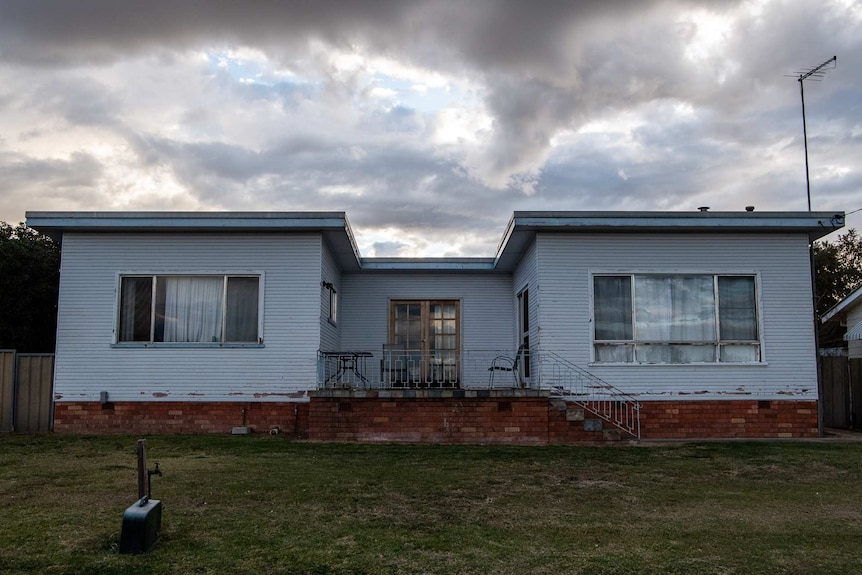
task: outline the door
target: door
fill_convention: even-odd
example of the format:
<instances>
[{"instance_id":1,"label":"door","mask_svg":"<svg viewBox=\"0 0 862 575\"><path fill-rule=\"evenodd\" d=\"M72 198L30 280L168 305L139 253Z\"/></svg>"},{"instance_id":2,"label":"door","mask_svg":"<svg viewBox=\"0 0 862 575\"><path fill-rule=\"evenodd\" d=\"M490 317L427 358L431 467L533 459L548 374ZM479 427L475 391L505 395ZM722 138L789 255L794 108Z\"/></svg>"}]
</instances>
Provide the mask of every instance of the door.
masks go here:
<instances>
[{"instance_id":1,"label":"door","mask_svg":"<svg viewBox=\"0 0 862 575\"><path fill-rule=\"evenodd\" d=\"M460 336L460 303L456 300L412 300L410 301L391 301L389 342L402 349L404 369L397 384L412 387L458 387L460 372L459 366Z\"/></svg>"},{"instance_id":2,"label":"door","mask_svg":"<svg viewBox=\"0 0 862 575\"><path fill-rule=\"evenodd\" d=\"M520 359L520 377L523 382L529 383L531 374L530 341L529 291L526 288L518 294L518 332Z\"/></svg>"}]
</instances>

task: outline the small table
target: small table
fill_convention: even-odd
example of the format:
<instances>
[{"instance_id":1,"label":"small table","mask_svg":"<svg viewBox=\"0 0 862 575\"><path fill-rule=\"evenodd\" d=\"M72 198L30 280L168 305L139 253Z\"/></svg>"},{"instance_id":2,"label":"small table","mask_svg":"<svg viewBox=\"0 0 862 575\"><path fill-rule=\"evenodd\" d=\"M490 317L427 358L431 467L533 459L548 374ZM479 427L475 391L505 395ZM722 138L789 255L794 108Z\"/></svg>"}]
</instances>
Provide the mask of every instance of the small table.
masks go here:
<instances>
[{"instance_id":1,"label":"small table","mask_svg":"<svg viewBox=\"0 0 862 575\"><path fill-rule=\"evenodd\" d=\"M372 352L362 351L338 351L334 352L321 352L322 356L327 359L334 359L337 363L337 370L324 381L325 386L335 382L347 387L355 380L361 381L363 385L368 384L368 379L364 376L365 366L365 359L373 356Z\"/></svg>"}]
</instances>

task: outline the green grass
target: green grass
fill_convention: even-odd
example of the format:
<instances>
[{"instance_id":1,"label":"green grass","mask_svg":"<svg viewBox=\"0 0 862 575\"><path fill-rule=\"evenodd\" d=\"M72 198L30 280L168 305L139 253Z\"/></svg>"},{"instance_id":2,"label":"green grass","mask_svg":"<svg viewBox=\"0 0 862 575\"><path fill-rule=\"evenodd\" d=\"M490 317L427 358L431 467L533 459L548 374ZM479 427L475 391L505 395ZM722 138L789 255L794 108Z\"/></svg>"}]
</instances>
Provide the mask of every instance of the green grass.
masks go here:
<instances>
[{"instance_id":1,"label":"green grass","mask_svg":"<svg viewBox=\"0 0 862 575\"><path fill-rule=\"evenodd\" d=\"M757 573L862 573L862 444L782 443L710 443L646 448L380 446L298 443L267 436L224 437L162 436L148 438L149 462L159 461L166 476L153 478L154 497L163 500L162 538L152 553L141 556L117 555L123 511L135 499L135 437L88 438L61 436L33 437L2 435L0 439L0 573L93 574L137 573L314 574L411 573L687 573L710 574Z\"/></svg>"}]
</instances>

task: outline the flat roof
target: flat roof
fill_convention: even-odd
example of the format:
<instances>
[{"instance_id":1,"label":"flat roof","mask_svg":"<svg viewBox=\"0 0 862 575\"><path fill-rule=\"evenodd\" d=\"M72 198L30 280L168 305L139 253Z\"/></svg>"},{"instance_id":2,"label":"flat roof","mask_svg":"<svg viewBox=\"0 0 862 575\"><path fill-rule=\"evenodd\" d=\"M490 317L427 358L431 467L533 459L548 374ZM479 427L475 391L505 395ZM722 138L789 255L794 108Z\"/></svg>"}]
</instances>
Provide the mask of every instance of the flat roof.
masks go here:
<instances>
[{"instance_id":1,"label":"flat roof","mask_svg":"<svg viewBox=\"0 0 862 575\"><path fill-rule=\"evenodd\" d=\"M319 232L323 235L335 257L343 269L352 271L359 270L360 255L351 227L344 212L116 212L108 211L68 212L32 211L26 213L27 225L56 239L69 232L120 233L141 232L150 233L187 232L210 233L228 232L281 233Z\"/></svg>"},{"instance_id":2,"label":"flat roof","mask_svg":"<svg viewBox=\"0 0 862 575\"><path fill-rule=\"evenodd\" d=\"M57 239L69 232L223 233L252 232L259 233L318 232L322 234L344 271L460 272L512 272L536 233L751 233L784 233L803 234L812 242L844 226L844 212L641 212L515 211L504 231L494 257L487 258L361 258L345 212L59 212L35 211L26 213L27 225Z\"/></svg>"}]
</instances>

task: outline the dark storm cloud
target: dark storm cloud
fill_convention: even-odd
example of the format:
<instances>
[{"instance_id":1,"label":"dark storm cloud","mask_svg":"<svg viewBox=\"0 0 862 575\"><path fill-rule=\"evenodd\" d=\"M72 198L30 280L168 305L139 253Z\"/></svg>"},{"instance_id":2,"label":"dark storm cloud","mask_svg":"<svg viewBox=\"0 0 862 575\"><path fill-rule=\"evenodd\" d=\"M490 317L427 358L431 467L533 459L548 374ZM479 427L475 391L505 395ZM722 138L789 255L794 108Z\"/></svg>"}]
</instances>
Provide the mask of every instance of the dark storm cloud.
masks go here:
<instances>
[{"instance_id":1,"label":"dark storm cloud","mask_svg":"<svg viewBox=\"0 0 862 575\"><path fill-rule=\"evenodd\" d=\"M469 228L494 227L494 234L499 233L500 222L511 209L498 194L458 174L457 165L450 160L434 159L424 149L407 147L381 147L368 149L361 160L355 159L346 147L331 141L302 139L285 139L261 154L232 144L193 144L164 140L148 140L140 149L145 154L157 154L156 162L170 166L176 175L203 204L219 206L225 209L242 209L251 200L269 209L317 209L327 204L333 209L346 209L354 226L395 227L412 231L437 230L441 235ZM328 189L339 186L368 190L360 195L326 195Z\"/></svg>"},{"instance_id":2,"label":"dark storm cloud","mask_svg":"<svg viewBox=\"0 0 862 575\"><path fill-rule=\"evenodd\" d=\"M115 2L111 0L86 0L75 2L51 0L35 0L26 2L4 2L0 8L0 55L7 59L38 65L59 66L84 62L103 63L156 49L181 50L198 47L205 44L288 45L314 36L347 44L357 27L392 27L399 13L400 2L383 0L340 3L314 2L258 2L254 6L229 0L192 1Z\"/></svg>"},{"instance_id":3,"label":"dark storm cloud","mask_svg":"<svg viewBox=\"0 0 862 575\"><path fill-rule=\"evenodd\" d=\"M366 45L385 53L397 53L423 65L442 70L465 70L485 77L488 104L496 120L497 134L479 170L504 174L517 171L540 159L554 133L593 113L598 106L617 100L619 105L673 93L673 88L684 85L678 64L679 54L663 2L553 2L531 3L518 1L434 2L364 1L255 4L254 9L232 1L130 3L92 0L81 2L46 2L6 3L0 6L0 56L7 60L48 65L107 62L150 50L180 50L221 43L239 43L269 49L275 54L299 50L305 41L316 37L340 46ZM639 32L623 40L619 34L632 28Z\"/></svg>"},{"instance_id":4,"label":"dark storm cloud","mask_svg":"<svg viewBox=\"0 0 862 575\"><path fill-rule=\"evenodd\" d=\"M781 1L749 6L739 1L592 1L452 0L430 1L373 0L241 3L227 0L135 3L100 0L30 2L0 2L0 70L22 80L20 89L0 87L0 113L24 109L25 102L45 115L127 143L142 169L168 169L199 205L227 209L345 209L356 228L396 229L443 243L451 236L487 255L513 209L690 209L700 201L719 209L737 209L755 193L766 208L797 209L805 206L798 84L792 75L838 53L838 68L824 83L806 85L812 166L819 202L850 210L859 189L862 41L851 4ZM389 58L403 64L469 80L492 124L467 143L437 145L433 115L396 100L381 104L357 72L340 70L314 50L315 42L348 53ZM157 111L139 108L137 122L126 111L140 104L121 92L124 71L132 68L159 84L158 68L181 70L193 51L211 53L244 47L257 49L297 76L276 81L240 83L232 73L207 62L194 72L205 78L196 96L176 93L176 125L160 127L139 119ZM81 182L72 186L80 197L100 197L99 168L88 154L65 162L21 155L0 163L0 175L18 189L32 189L35 181L63 189L63 170L82 170ZM284 133L241 139L232 123L254 125L256 111L270 106L285 112ZM701 10L724 24L709 44L692 44L705 30L691 10ZM51 131L48 122L19 128L18 141L25 142ZM590 122L614 119L604 133L577 132ZM379 243L380 253L402 250L406 238ZM468 230L489 240L465 239Z\"/></svg>"}]
</instances>

